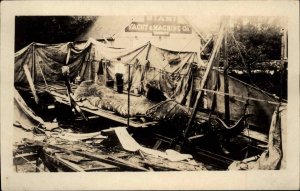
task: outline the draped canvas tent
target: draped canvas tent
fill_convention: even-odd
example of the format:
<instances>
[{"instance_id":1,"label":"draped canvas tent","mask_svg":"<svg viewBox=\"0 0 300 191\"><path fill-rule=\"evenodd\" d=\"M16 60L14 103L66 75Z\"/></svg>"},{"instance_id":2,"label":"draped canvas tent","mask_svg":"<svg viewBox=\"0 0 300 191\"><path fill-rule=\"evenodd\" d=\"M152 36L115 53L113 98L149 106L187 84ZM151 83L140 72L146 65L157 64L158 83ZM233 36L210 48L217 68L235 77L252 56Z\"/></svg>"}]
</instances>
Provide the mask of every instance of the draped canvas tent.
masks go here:
<instances>
[{"instance_id":1,"label":"draped canvas tent","mask_svg":"<svg viewBox=\"0 0 300 191\"><path fill-rule=\"evenodd\" d=\"M147 83L163 92L166 97L172 99L184 105L188 105L192 95L193 88L198 86L195 83L203 76L198 76L196 81L193 65L199 66L203 64L197 52L179 52L163 49L150 43L142 44L134 48L114 48L90 38L86 43L77 44L70 42L66 43L45 45L46 44L33 43L21 50L15 53L15 83L27 83L32 81L32 85L37 82L56 82L62 80L61 67L67 65L70 67L70 77L72 81L78 75L84 80L93 80L97 79L102 80L114 80L115 73L114 68L116 62L116 58L120 57L123 63L130 66L131 91L135 89L141 93ZM260 127L260 131L267 134L273 113L277 104L269 103L278 101L271 95L259 89L242 82L229 76L229 94L260 99L266 101L255 101L242 98L230 97L230 114L231 120L238 120L245 112L256 115L248 120L249 124ZM206 89L223 92L224 88L223 74L215 70L211 70L206 85ZM208 107L224 115L224 95L214 94L207 92ZM128 66L124 74L124 79L125 87L128 83ZM213 109L211 102L214 96L216 97L215 107ZM104 66L103 60L109 60L110 62ZM104 74L100 73L101 68L105 68Z\"/></svg>"},{"instance_id":2,"label":"draped canvas tent","mask_svg":"<svg viewBox=\"0 0 300 191\"><path fill-rule=\"evenodd\" d=\"M70 69L70 77L72 81L78 75L84 80L94 80L99 74L99 68L103 68L103 64L102 60L108 60L111 62L105 66L105 80L113 80L115 75L114 69L116 58L120 57L125 65L131 65L131 77L132 89L135 88L141 90L146 83L148 82L163 92L169 98L174 99L180 103L184 102L192 86L192 69L191 71L192 63L197 64L201 61L197 52L176 52L163 49L155 46L148 42L137 47L128 49L110 47L93 39L89 39L85 44L67 43L49 45L34 43L15 53L15 83L28 83L32 85L36 82L54 82L62 80L61 67L67 65ZM128 83L128 66L124 74L125 84Z\"/></svg>"},{"instance_id":3,"label":"draped canvas tent","mask_svg":"<svg viewBox=\"0 0 300 191\"><path fill-rule=\"evenodd\" d=\"M231 120L237 120L245 114L254 114L255 116L248 119L247 120L248 123L257 127L259 127L259 131L267 134L269 129L272 117L276 107L279 104L277 99L272 95L260 89L245 83L233 77L228 76L229 94L232 95L229 100L230 108L230 116ZM213 90L214 89L220 92L224 92L224 74L217 70L212 70L208 79L207 84L207 89ZM209 92L207 94L208 105L209 109L212 109L219 113L225 114L224 95L216 94ZM215 104L212 108L212 100L215 99ZM257 100L250 99L252 98L257 99Z\"/></svg>"},{"instance_id":4,"label":"draped canvas tent","mask_svg":"<svg viewBox=\"0 0 300 191\"><path fill-rule=\"evenodd\" d=\"M79 50L72 46L72 43L65 43L50 45L35 43L31 43L30 45L15 53L15 83L26 83L27 81L24 66L28 67L29 72L33 82L43 82L43 76L48 81L56 81L61 80L61 67L66 65L66 60L69 53L70 56L68 65L71 71L70 75L72 79L81 68L87 54L89 48L86 48Z\"/></svg>"}]
</instances>

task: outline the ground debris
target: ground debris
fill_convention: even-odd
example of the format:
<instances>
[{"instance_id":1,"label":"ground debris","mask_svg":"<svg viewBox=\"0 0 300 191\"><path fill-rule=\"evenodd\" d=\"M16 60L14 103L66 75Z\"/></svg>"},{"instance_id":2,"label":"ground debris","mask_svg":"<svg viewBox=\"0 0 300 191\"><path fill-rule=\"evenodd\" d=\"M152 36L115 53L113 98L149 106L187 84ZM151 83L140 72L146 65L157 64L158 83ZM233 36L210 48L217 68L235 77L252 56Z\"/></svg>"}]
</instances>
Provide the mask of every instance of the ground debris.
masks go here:
<instances>
[{"instance_id":1,"label":"ground debris","mask_svg":"<svg viewBox=\"0 0 300 191\"><path fill-rule=\"evenodd\" d=\"M98 133L90 133L91 137L81 134L76 134L68 130L64 131L63 128L60 132L54 131L44 131L44 135L35 136L23 139L22 141L15 144L15 148L14 155L34 152L41 159L37 165L43 167L44 171L53 171L57 172L62 171L73 172L84 171L88 172L95 171L193 171L206 170L202 164L198 163L192 159L187 159L179 161L171 161L166 158L145 153L138 151L127 151L123 148L118 139L113 135L106 137ZM72 139L66 138L65 140L64 135L71 135ZM94 142L99 141L99 137L103 138L101 142ZM32 161L30 166L35 166ZM32 169L28 167L28 171L32 171ZM23 168L18 165L19 170ZM36 170L38 167L34 171L43 171L41 170Z\"/></svg>"}]
</instances>

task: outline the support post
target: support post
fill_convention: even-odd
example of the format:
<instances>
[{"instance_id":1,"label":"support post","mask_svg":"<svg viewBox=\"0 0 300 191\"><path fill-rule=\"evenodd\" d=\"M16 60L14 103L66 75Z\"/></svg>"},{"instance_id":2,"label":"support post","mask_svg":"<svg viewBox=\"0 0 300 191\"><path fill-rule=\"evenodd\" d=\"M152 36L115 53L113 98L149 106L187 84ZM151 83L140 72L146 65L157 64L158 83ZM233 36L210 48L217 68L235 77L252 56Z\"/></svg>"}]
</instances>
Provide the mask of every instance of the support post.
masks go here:
<instances>
[{"instance_id":1,"label":"support post","mask_svg":"<svg viewBox=\"0 0 300 191\"><path fill-rule=\"evenodd\" d=\"M148 45L147 53L145 59L146 60L148 60L150 50L151 46L151 44L149 40Z\"/></svg>"},{"instance_id":2,"label":"support post","mask_svg":"<svg viewBox=\"0 0 300 191\"><path fill-rule=\"evenodd\" d=\"M23 64L23 69L29 84L30 88L32 92L36 103L37 103L38 105L39 101L36 91L33 81L33 79L31 77L29 69L27 64L25 64L27 63Z\"/></svg>"},{"instance_id":3,"label":"support post","mask_svg":"<svg viewBox=\"0 0 300 191\"><path fill-rule=\"evenodd\" d=\"M31 70L32 80L34 84L35 78L35 73L36 75L35 68L36 70L35 65L35 45L33 42L32 49L32 66Z\"/></svg>"},{"instance_id":4,"label":"support post","mask_svg":"<svg viewBox=\"0 0 300 191\"><path fill-rule=\"evenodd\" d=\"M127 122L127 126L129 129L130 117L130 87L131 89L130 85L131 87L130 76L130 64L128 64L128 115Z\"/></svg>"},{"instance_id":5,"label":"support post","mask_svg":"<svg viewBox=\"0 0 300 191\"><path fill-rule=\"evenodd\" d=\"M228 126L230 123L230 111L229 100L229 96L227 95L229 92L228 72L228 55L227 46L228 22L228 17L227 17L223 20L225 20L225 31L223 45L223 53L224 53L223 57L224 75L224 95L225 93L224 100L225 118L225 122Z\"/></svg>"},{"instance_id":6,"label":"support post","mask_svg":"<svg viewBox=\"0 0 300 191\"><path fill-rule=\"evenodd\" d=\"M284 74L286 70L287 64L286 66L287 58L287 36L286 29L282 28L281 31L281 56L280 77L280 102L282 101L283 97L283 82Z\"/></svg>"},{"instance_id":7,"label":"support post","mask_svg":"<svg viewBox=\"0 0 300 191\"><path fill-rule=\"evenodd\" d=\"M187 135L192 125L196 115L202 94L203 91L201 89L203 89L206 83L207 78L211 69L212 68L214 59L216 55L220 48L223 37L224 28L224 24L221 25L223 26L221 26L217 41L212 52L209 62L208 62L206 70L200 85L200 91L197 94L197 95L194 108L193 109L190 119L189 119L187 127L183 133L183 140L185 141Z\"/></svg>"}]
</instances>

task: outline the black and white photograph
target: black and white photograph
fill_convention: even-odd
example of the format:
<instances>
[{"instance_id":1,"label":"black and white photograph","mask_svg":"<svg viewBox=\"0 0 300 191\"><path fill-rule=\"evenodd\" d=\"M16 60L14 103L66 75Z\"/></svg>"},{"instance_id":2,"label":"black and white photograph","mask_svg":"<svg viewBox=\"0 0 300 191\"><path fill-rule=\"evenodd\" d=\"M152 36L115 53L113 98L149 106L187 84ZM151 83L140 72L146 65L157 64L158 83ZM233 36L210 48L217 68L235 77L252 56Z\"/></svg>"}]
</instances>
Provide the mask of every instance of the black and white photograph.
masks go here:
<instances>
[{"instance_id":1,"label":"black and white photograph","mask_svg":"<svg viewBox=\"0 0 300 191\"><path fill-rule=\"evenodd\" d=\"M151 6L149 10L139 1L128 2L120 1L120 7L115 7L116 3L99 2L99 11L95 8L90 12L85 7L92 7L83 3L82 11L73 12L70 2L63 2L70 6L65 13L42 4L41 9L34 14L37 7L31 7L31 11L24 11L10 13L12 40L9 47L13 47L9 54L5 54L1 46L1 57L9 57L10 72L2 70L5 63L1 59L1 143L3 152L3 137L9 137L6 142L5 156L9 154L9 172L18 177L42 177L47 184L52 184L46 175L66 178L79 175L80 179L89 179L89 175L96 176L122 177L128 175L135 180L125 182L133 185L122 187L122 182L117 188L147 189L147 187L134 185L142 177L148 180L170 173L170 179L178 174L181 178L167 181L176 182L185 177L182 173L201 175L209 174L210 189L215 187L214 173L225 177L236 172L235 177L243 176L242 182L231 183L223 188L273 188L272 185L262 187L243 185L243 181L248 182L245 174L254 172L261 176L252 179L263 181L264 173L277 175L292 170L299 171L299 114L299 94L290 91L290 79L299 78L299 60L290 61L289 56L295 56L291 35L295 35L290 14L255 14L254 10L249 9L247 13L233 14L229 11L235 7L225 7L217 14L199 12L189 13L188 7L178 8L163 12L168 2L145 2ZM100 177L96 186L68 187L66 189L111 189L116 185L101 187ZM281 188L296 188L294 183L289 183L286 176ZM188 188L199 189L205 187L184 186L186 181L182 180L182 187L174 187L177 183L166 188ZM144 12L138 11L124 14L126 8L136 3L138 7L131 7L127 10L134 10L143 7ZM4 91L10 91L10 98L4 102ZM6 111L12 115L7 120L3 126ZM201 2L190 2L189 7L194 5L202 6ZM3 135L3 128L8 129L11 134ZM298 114L296 119L291 119L291 113ZM9 76L10 82L3 80L3 76ZM212 10L215 4L211 7L207 6L204 10ZM53 189L44 185L40 189ZM182 3L174 1L169 4L173 5ZM287 6L297 1L287 1ZM52 7L58 7L60 3L54 3ZM50 11L42 15L42 9ZM164 188L152 185L152 189ZM1 39L5 33L1 28ZM28 185L22 189L31 190ZM214 1L217 5L224 1ZM55 189L65 189L55 185ZM163 11L151 11L155 8ZM294 121L297 125L289 125ZM1 161L2 168L6 168Z\"/></svg>"}]
</instances>

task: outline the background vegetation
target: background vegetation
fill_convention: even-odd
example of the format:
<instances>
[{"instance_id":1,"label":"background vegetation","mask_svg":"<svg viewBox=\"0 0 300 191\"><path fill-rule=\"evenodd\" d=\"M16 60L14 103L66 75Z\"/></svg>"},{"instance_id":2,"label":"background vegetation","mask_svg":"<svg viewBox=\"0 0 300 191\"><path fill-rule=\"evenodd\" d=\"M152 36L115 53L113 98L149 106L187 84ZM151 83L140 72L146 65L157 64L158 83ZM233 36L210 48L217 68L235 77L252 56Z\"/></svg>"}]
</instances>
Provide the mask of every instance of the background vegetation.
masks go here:
<instances>
[{"instance_id":1,"label":"background vegetation","mask_svg":"<svg viewBox=\"0 0 300 191\"><path fill-rule=\"evenodd\" d=\"M17 16L15 20L15 51L18 51L32 42L35 42L47 44L61 43L70 41L74 41L74 39L93 23L94 23L97 17L91 16L51 16L53 17L45 16Z\"/></svg>"}]
</instances>

